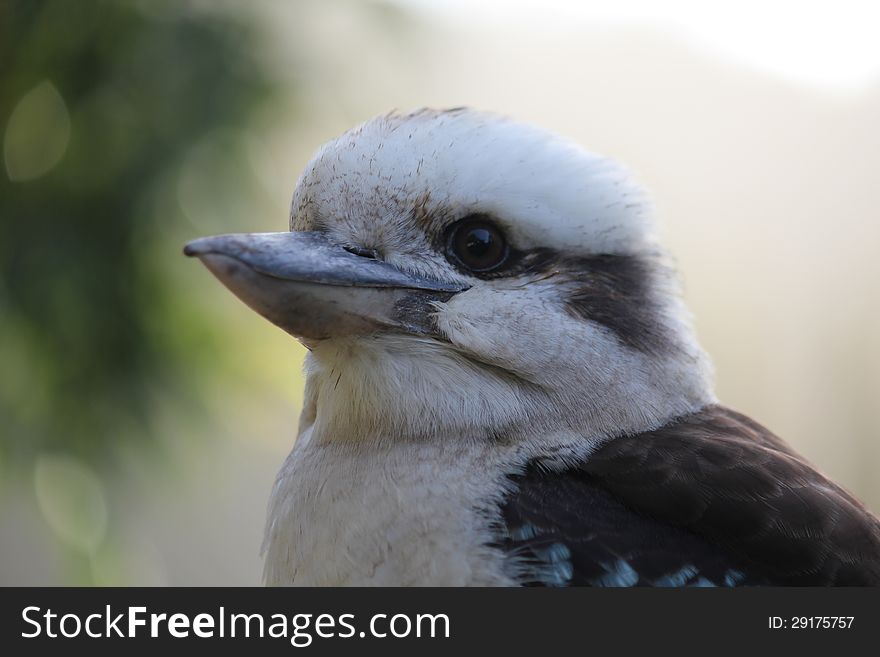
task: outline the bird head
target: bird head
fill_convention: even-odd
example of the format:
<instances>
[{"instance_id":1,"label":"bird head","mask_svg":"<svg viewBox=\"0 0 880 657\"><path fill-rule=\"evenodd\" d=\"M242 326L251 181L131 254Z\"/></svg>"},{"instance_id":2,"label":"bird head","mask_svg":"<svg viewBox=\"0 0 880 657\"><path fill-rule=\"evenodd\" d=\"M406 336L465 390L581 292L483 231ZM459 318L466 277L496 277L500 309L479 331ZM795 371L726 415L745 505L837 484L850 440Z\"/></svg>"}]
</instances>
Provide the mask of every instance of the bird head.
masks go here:
<instances>
[{"instance_id":1,"label":"bird head","mask_svg":"<svg viewBox=\"0 0 880 657\"><path fill-rule=\"evenodd\" d=\"M527 431L573 432L596 436L645 429L712 401L710 366L693 335L671 269L656 241L648 203L625 170L551 133L487 113L458 109L382 115L323 145L305 169L294 191L289 232L216 236L192 241L184 252L197 257L242 301L308 346L306 405L301 428L316 427L331 440L448 437L505 440Z\"/></svg>"}]
</instances>

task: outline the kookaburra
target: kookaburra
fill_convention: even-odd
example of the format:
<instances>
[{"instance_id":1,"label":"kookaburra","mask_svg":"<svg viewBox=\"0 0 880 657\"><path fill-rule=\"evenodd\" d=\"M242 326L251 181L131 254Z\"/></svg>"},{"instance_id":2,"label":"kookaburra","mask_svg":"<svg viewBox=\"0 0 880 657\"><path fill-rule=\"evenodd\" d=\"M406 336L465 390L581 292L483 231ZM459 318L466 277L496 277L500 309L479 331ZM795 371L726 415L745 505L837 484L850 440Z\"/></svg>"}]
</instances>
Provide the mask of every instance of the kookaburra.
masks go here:
<instances>
[{"instance_id":1,"label":"kookaburra","mask_svg":"<svg viewBox=\"0 0 880 657\"><path fill-rule=\"evenodd\" d=\"M657 241L644 195L620 167L553 134L487 113L455 108L378 116L323 146L307 166L294 191L289 232L227 235L195 240L186 246L239 298L307 346L305 398L297 438L271 493L264 544L266 584L275 585L571 585L613 586L880 585L880 522L854 497L829 480L777 436L715 400L710 362L696 340L673 273Z\"/></svg>"}]
</instances>

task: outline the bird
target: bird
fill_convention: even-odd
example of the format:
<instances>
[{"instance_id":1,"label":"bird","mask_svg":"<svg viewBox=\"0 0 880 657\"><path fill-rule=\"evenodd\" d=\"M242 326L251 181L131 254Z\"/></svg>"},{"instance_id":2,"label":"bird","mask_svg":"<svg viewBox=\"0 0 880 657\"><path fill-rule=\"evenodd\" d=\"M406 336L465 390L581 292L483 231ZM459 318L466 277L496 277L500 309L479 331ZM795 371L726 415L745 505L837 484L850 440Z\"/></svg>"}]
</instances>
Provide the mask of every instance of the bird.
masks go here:
<instances>
[{"instance_id":1,"label":"bird","mask_svg":"<svg viewBox=\"0 0 880 657\"><path fill-rule=\"evenodd\" d=\"M626 168L555 133L501 115L462 107L390 112L367 121L319 148L295 184L287 232L222 235L194 240L184 248L250 307L306 346L304 401L296 437L271 491L263 547L265 584L273 586L574 586L613 587L852 586L880 584L880 522L862 503L761 424L721 404L714 391L712 362L697 340L672 259L662 246L649 198Z\"/></svg>"}]
</instances>

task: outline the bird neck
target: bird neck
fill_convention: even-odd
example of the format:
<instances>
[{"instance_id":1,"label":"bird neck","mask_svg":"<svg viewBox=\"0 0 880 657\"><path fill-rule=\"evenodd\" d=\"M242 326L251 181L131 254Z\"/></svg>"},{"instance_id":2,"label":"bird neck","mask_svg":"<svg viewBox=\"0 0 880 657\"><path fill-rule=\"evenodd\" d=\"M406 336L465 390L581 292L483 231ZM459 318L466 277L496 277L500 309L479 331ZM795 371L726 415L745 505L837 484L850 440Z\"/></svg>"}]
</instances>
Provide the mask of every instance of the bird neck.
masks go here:
<instances>
[{"instance_id":1,"label":"bird neck","mask_svg":"<svg viewBox=\"0 0 880 657\"><path fill-rule=\"evenodd\" d=\"M473 360L437 342L411 336L386 336L327 341L315 346L306 361L307 385L299 432L312 428L312 440L329 442L350 441L382 442L406 440L518 440L537 433L572 432L585 437L600 438L653 429L680 415L691 413L717 400L712 392L708 362L699 350L684 357L616 359L617 369L600 367L559 372L558 386L537 385L502 369Z\"/></svg>"}]
</instances>

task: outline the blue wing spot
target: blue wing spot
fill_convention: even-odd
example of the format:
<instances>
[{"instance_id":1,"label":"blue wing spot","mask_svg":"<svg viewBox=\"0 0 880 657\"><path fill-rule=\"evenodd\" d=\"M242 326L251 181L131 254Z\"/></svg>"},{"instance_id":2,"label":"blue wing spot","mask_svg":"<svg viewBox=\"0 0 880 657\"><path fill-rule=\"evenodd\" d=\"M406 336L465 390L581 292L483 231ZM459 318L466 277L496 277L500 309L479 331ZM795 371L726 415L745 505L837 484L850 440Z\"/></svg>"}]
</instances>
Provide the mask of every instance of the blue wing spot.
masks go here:
<instances>
[{"instance_id":1,"label":"blue wing spot","mask_svg":"<svg viewBox=\"0 0 880 657\"><path fill-rule=\"evenodd\" d=\"M745 579L745 574L739 570L729 569L726 573L724 577L723 584L727 587L732 587L736 586Z\"/></svg>"},{"instance_id":2,"label":"blue wing spot","mask_svg":"<svg viewBox=\"0 0 880 657\"><path fill-rule=\"evenodd\" d=\"M510 531L510 537L515 541L526 541L535 537L538 536L539 532L538 528L527 523L526 525L522 525Z\"/></svg>"},{"instance_id":3,"label":"blue wing spot","mask_svg":"<svg viewBox=\"0 0 880 657\"><path fill-rule=\"evenodd\" d=\"M657 587L680 587L684 586L694 577L698 574L698 569L694 566L688 565L683 567L677 572L659 578L652 583Z\"/></svg>"},{"instance_id":4,"label":"blue wing spot","mask_svg":"<svg viewBox=\"0 0 880 657\"><path fill-rule=\"evenodd\" d=\"M542 560L547 563L540 568L540 576L542 581L549 586L565 586L571 579L573 575L573 565L571 561L571 553L569 548L565 545L561 543L554 543L544 549L535 549L535 554Z\"/></svg>"},{"instance_id":5,"label":"blue wing spot","mask_svg":"<svg viewBox=\"0 0 880 657\"><path fill-rule=\"evenodd\" d=\"M571 558L571 553L569 548L565 544L559 543L553 543L547 548L539 551L540 556L549 562L554 564L564 562L570 562Z\"/></svg>"},{"instance_id":6,"label":"blue wing spot","mask_svg":"<svg viewBox=\"0 0 880 657\"><path fill-rule=\"evenodd\" d=\"M615 562L601 565L607 573L593 582L594 586L611 587L630 587L635 585L639 581L639 576L626 560L619 559Z\"/></svg>"}]
</instances>

